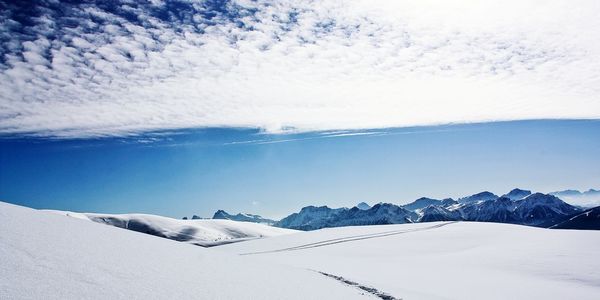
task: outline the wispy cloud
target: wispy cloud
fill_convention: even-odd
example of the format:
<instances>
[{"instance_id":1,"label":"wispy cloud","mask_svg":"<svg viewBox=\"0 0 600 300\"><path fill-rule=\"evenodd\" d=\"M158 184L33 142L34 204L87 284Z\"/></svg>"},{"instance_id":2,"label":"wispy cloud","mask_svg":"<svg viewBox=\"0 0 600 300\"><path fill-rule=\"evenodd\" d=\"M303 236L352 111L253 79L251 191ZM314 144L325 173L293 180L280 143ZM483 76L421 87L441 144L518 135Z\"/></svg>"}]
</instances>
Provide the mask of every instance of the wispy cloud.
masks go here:
<instances>
[{"instance_id":1,"label":"wispy cloud","mask_svg":"<svg viewBox=\"0 0 600 300\"><path fill-rule=\"evenodd\" d=\"M259 127L268 132L358 129L465 122L538 118L600 118L600 40L600 4L596 1L443 1L208 1L123 1L80 4L47 1L1 4L0 43L0 132L68 137L125 135L156 130L196 127Z\"/></svg>"}]
</instances>

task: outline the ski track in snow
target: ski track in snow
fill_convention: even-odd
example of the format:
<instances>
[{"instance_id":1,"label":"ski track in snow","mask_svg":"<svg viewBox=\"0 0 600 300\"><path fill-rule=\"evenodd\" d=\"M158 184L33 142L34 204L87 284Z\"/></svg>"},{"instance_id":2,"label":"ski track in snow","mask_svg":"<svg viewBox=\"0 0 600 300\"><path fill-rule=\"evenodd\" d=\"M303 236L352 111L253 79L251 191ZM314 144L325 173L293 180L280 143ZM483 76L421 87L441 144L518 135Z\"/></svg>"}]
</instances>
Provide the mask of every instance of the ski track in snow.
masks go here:
<instances>
[{"instance_id":1,"label":"ski track in snow","mask_svg":"<svg viewBox=\"0 0 600 300\"><path fill-rule=\"evenodd\" d=\"M324 240L319 242L310 243L297 246L279 249L263 251L243 253L238 255L252 255L261 254L282 252L287 251L292 251L301 250L320 247L349 242L370 239L390 236L420 231L429 230L442 227L448 225L459 222L457 221L450 222L439 224L422 228L411 229L405 230L396 230L377 233L368 234L351 236L340 238Z\"/></svg>"},{"instance_id":2,"label":"ski track in snow","mask_svg":"<svg viewBox=\"0 0 600 300\"><path fill-rule=\"evenodd\" d=\"M363 285L356 282L351 281L341 276L339 276L327 273L320 271L315 271L327 277L332 278L345 284L351 286L356 287L361 290L369 293L381 299L386 300L402 300L402 298L397 298L384 292L379 291L375 288Z\"/></svg>"}]
</instances>

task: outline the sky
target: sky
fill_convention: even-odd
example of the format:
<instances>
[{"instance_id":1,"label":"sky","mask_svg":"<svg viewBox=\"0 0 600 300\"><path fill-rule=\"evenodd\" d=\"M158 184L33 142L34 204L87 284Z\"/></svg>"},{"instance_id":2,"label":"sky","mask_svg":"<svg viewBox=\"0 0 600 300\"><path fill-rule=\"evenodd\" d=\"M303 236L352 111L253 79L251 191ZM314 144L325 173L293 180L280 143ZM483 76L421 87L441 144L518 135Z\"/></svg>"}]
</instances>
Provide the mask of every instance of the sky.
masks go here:
<instances>
[{"instance_id":1,"label":"sky","mask_svg":"<svg viewBox=\"0 0 600 300\"><path fill-rule=\"evenodd\" d=\"M571 188L582 190L600 187L600 121L541 120L404 128L392 128L363 131L319 132L296 134L269 134L256 129L203 129L145 134L135 138L55 139L13 137L0 139L0 200L31 207L88 212L121 213L149 213L179 218L195 214L209 218L217 209L224 209L232 213L243 212L278 218L288 215L307 205L352 206L362 201L372 204L380 202L408 203L422 196L438 198L467 196L485 190L501 195L516 187L543 192L549 192Z\"/></svg>"},{"instance_id":2,"label":"sky","mask_svg":"<svg viewBox=\"0 0 600 300\"><path fill-rule=\"evenodd\" d=\"M515 186L542 191L599 188L598 158L600 99L600 2L595 0L502 1L482 0L419 1L357 0L145 0L80 1L68 0L0 1L0 199L29 206L92 212L147 212L177 217L194 213L209 217L214 210L243 211L279 218L309 203L349 207L359 201L404 203L421 196L459 197L487 189L500 194Z\"/></svg>"},{"instance_id":3,"label":"sky","mask_svg":"<svg viewBox=\"0 0 600 300\"><path fill-rule=\"evenodd\" d=\"M0 133L74 138L81 137L120 136L156 130L207 127L241 127L260 128L271 133L344 129L359 129L505 120L600 118L600 2L594 0L442 1L334 0L304 1L227 0L77 1L0 1Z\"/></svg>"}]
</instances>

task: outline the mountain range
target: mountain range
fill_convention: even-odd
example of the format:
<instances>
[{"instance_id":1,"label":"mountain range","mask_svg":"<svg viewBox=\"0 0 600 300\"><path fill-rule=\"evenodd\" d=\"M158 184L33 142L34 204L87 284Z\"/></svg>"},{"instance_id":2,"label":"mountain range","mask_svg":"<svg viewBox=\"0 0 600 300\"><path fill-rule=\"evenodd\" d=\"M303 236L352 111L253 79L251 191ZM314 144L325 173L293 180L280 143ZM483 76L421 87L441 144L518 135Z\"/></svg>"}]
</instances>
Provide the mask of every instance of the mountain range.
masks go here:
<instances>
[{"instance_id":1,"label":"mountain range","mask_svg":"<svg viewBox=\"0 0 600 300\"><path fill-rule=\"evenodd\" d=\"M581 208L566 203L554 195L538 193L520 189L514 189L502 196L498 196L490 192L486 191L456 200L449 198L441 200L423 197L403 206L389 203L379 203L367 209L362 209L358 207L348 208L330 208L326 206L310 206L302 208L298 213L294 213L275 223L274 226L301 230L314 230L322 228L356 225L393 224L441 221L462 221L493 222L517 224L541 227L549 227L565 221L577 214L583 212Z\"/></svg>"},{"instance_id":2,"label":"mountain range","mask_svg":"<svg viewBox=\"0 0 600 300\"><path fill-rule=\"evenodd\" d=\"M566 190L548 193L559 197L562 196L568 197L571 196L590 196L594 195L596 196L600 196L600 190L590 189L586 191L582 192L578 190L577 190L570 189Z\"/></svg>"},{"instance_id":3,"label":"mountain range","mask_svg":"<svg viewBox=\"0 0 600 300\"><path fill-rule=\"evenodd\" d=\"M443 221L460 221L493 222L517 224L541 227L564 228L574 228L578 226L582 229L594 228L600 220L581 216L568 223L565 223L584 211L583 207L564 202L561 198L570 200L574 198L589 199L593 197L600 197L600 191L592 189L582 192L575 190L565 190L547 194L539 193L533 193L529 190L516 188L500 196L488 191L481 192L455 200L451 198L439 199L422 197L408 204L400 205L389 203L379 203L371 206L364 201L351 208L331 208L327 206L308 206L278 221L262 217L258 215L241 213L235 214L230 214L223 210L217 210L211 219L217 219L258 223L284 228L300 230L314 230L322 228L359 225L397 224ZM191 219L200 219L197 215Z\"/></svg>"},{"instance_id":4,"label":"mountain range","mask_svg":"<svg viewBox=\"0 0 600 300\"><path fill-rule=\"evenodd\" d=\"M567 190L559 191L548 193L558 197L572 204L590 208L591 207L600 206L600 190L592 189L587 190L582 192L578 190L569 189Z\"/></svg>"},{"instance_id":5,"label":"mountain range","mask_svg":"<svg viewBox=\"0 0 600 300\"><path fill-rule=\"evenodd\" d=\"M265 218L264 218L259 215L239 213L235 215L230 214L223 210L218 210L213 215L212 219L221 219L237 221L257 223L272 225L277 221Z\"/></svg>"}]
</instances>

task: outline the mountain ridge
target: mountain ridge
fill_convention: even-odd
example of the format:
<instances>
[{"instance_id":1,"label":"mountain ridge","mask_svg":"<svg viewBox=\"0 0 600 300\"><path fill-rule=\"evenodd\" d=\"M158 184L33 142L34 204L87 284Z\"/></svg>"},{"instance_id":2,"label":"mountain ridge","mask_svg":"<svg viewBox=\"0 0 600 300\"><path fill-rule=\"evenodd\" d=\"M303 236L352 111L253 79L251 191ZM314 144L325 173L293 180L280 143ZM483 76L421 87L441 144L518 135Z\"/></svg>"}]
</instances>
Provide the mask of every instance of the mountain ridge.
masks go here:
<instances>
[{"instance_id":1,"label":"mountain ridge","mask_svg":"<svg viewBox=\"0 0 600 300\"><path fill-rule=\"evenodd\" d=\"M457 201L450 198L441 200L423 197L404 205L398 205L390 203L379 203L368 209L350 208L330 208L326 206L308 206L303 208L298 212L290 215L275 223L274 226L300 230L314 230L322 228L361 225L414 223L440 221L461 221L492 222L516 224L540 227L548 227L565 220L575 214L581 212L580 208L569 204L552 195L540 193L532 193L528 190L514 189L500 197L487 191L461 198Z\"/></svg>"},{"instance_id":2,"label":"mountain ridge","mask_svg":"<svg viewBox=\"0 0 600 300\"><path fill-rule=\"evenodd\" d=\"M223 210L217 210L213 215L212 219L221 219L237 221L257 223L272 225L277 221L270 219L264 218L259 215L251 214L239 213L235 215L230 214Z\"/></svg>"}]
</instances>

